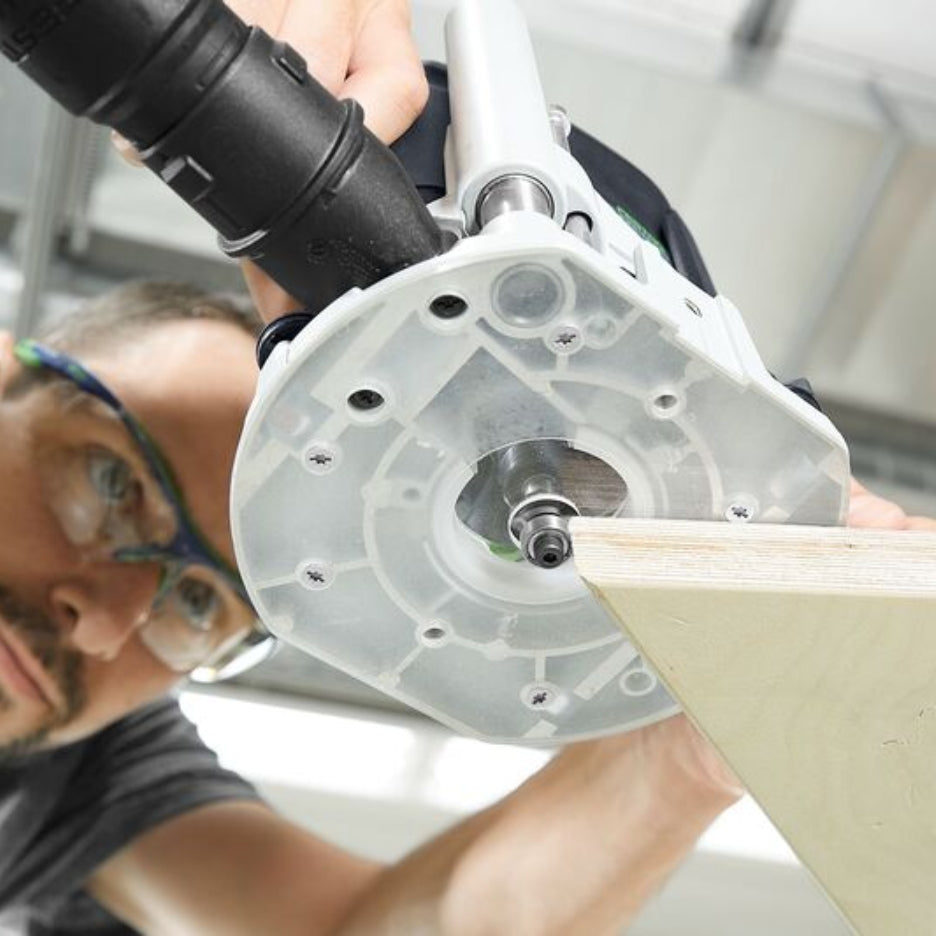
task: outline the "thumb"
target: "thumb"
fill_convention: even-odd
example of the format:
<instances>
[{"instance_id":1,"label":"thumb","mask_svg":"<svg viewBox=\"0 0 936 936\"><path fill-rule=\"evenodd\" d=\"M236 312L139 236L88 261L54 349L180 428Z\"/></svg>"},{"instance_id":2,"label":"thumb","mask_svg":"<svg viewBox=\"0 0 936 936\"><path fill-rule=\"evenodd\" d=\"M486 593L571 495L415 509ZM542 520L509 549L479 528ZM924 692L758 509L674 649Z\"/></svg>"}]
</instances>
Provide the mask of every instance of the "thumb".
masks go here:
<instances>
[{"instance_id":1,"label":"thumb","mask_svg":"<svg viewBox=\"0 0 936 936\"><path fill-rule=\"evenodd\" d=\"M390 144L402 135L422 112L428 97L428 83L410 30L408 17L392 6L376 8L361 29L349 67L348 77L339 93L342 98L352 97L363 106L366 126L385 143Z\"/></svg>"}]
</instances>

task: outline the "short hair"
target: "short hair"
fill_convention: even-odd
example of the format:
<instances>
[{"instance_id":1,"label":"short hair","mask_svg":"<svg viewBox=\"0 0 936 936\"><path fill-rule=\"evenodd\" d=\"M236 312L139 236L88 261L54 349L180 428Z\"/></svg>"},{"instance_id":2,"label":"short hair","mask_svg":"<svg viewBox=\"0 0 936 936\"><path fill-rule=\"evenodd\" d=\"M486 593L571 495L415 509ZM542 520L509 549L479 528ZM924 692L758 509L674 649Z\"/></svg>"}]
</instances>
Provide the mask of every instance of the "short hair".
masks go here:
<instances>
[{"instance_id":1,"label":"short hair","mask_svg":"<svg viewBox=\"0 0 936 936\"><path fill-rule=\"evenodd\" d=\"M86 302L49 325L39 329L36 339L45 345L79 358L102 348L112 348L164 323L196 320L228 322L255 338L264 326L256 310L246 298L232 294L208 293L191 284L154 281L133 281ZM54 372L43 369L24 368L5 388L2 396L13 400L35 387L50 384L62 385L65 399L76 389L62 380Z\"/></svg>"},{"instance_id":2,"label":"short hair","mask_svg":"<svg viewBox=\"0 0 936 936\"><path fill-rule=\"evenodd\" d=\"M133 281L88 301L40 331L36 339L56 349L79 357L102 346L112 346L166 322L200 320L229 322L256 338L263 326L255 309L245 298L230 294L209 293L191 284L154 281Z\"/></svg>"}]
</instances>

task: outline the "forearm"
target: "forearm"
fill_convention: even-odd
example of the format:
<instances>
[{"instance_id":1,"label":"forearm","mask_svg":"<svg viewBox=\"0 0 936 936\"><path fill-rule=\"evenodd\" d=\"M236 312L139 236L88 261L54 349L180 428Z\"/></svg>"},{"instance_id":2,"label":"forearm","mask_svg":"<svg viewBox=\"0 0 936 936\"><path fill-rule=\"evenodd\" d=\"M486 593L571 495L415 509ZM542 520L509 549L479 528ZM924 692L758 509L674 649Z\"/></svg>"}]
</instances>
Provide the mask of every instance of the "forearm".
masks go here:
<instances>
[{"instance_id":1,"label":"forearm","mask_svg":"<svg viewBox=\"0 0 936 936\"><path fill-rule=\"evenodd\" d=\"M737 797L739 791L715 768L677 762L680 757L705 757L682 717L638 732L570 747L505 801L460 825L384 873L341 932L345 934L437 933L449 936L583 934L618 933L687 854L710 821Z\"/></svg>"}]
</instances>

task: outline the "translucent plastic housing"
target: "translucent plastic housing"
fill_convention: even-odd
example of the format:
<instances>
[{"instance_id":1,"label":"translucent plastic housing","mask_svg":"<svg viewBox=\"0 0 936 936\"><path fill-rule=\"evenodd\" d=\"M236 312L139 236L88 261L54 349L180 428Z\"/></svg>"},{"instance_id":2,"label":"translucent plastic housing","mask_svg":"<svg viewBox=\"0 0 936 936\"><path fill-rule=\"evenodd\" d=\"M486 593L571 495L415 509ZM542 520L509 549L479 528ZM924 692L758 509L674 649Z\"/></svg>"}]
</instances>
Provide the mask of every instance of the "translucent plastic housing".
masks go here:
<instances>
[{"instance_id":1,"label":"translucent plastic housing","mask_svg":"<svg viewBox=\"0 0 936 936\"><path fill-rule=\"evenodd\" d=\"M572 561L549 571L499 553L461 522L454 506L485 455L522 440L561 440L604 463L626 483L625 516L835 524L841 522L848 474L847 452L832 424L767 375L733 307L694 290L649 248L637 252L638 277L631 276L545 219L515 215L432 261L341 300L311 323L292 343L279 345L265 367L237 460L232 504L239 564L264 622L282 638L465 733L494 740L566 741L644 724L674 711L675 704L577 575Z\"/></svg>"}]
</instances>

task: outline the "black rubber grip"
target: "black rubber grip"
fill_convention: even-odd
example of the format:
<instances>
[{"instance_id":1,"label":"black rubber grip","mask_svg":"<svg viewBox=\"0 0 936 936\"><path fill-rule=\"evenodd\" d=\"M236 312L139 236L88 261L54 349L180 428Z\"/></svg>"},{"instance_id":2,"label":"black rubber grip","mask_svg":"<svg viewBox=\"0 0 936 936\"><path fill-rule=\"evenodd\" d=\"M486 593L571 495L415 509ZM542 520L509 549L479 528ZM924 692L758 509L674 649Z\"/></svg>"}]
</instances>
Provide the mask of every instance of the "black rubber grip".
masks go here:
<instances>
[{"instance_id":1,"label":"black rubber grip","mask_svg":"<svg viewBox=\"0 0 936 936\"><path fill-rule=\"evenodd\" d=\"M303 58L289 46L246 26L219 0L0 0L0 44L4 53L71 112L113 127L138 148L146 164L219 231L222 247L230 256L251 258L312 312L319 310L352 287L363 288L396 271L443 252L447 243L400 163L363 125L363 112L354 101L339 102L308 74Z\"/></svg>"}]
</instances>

